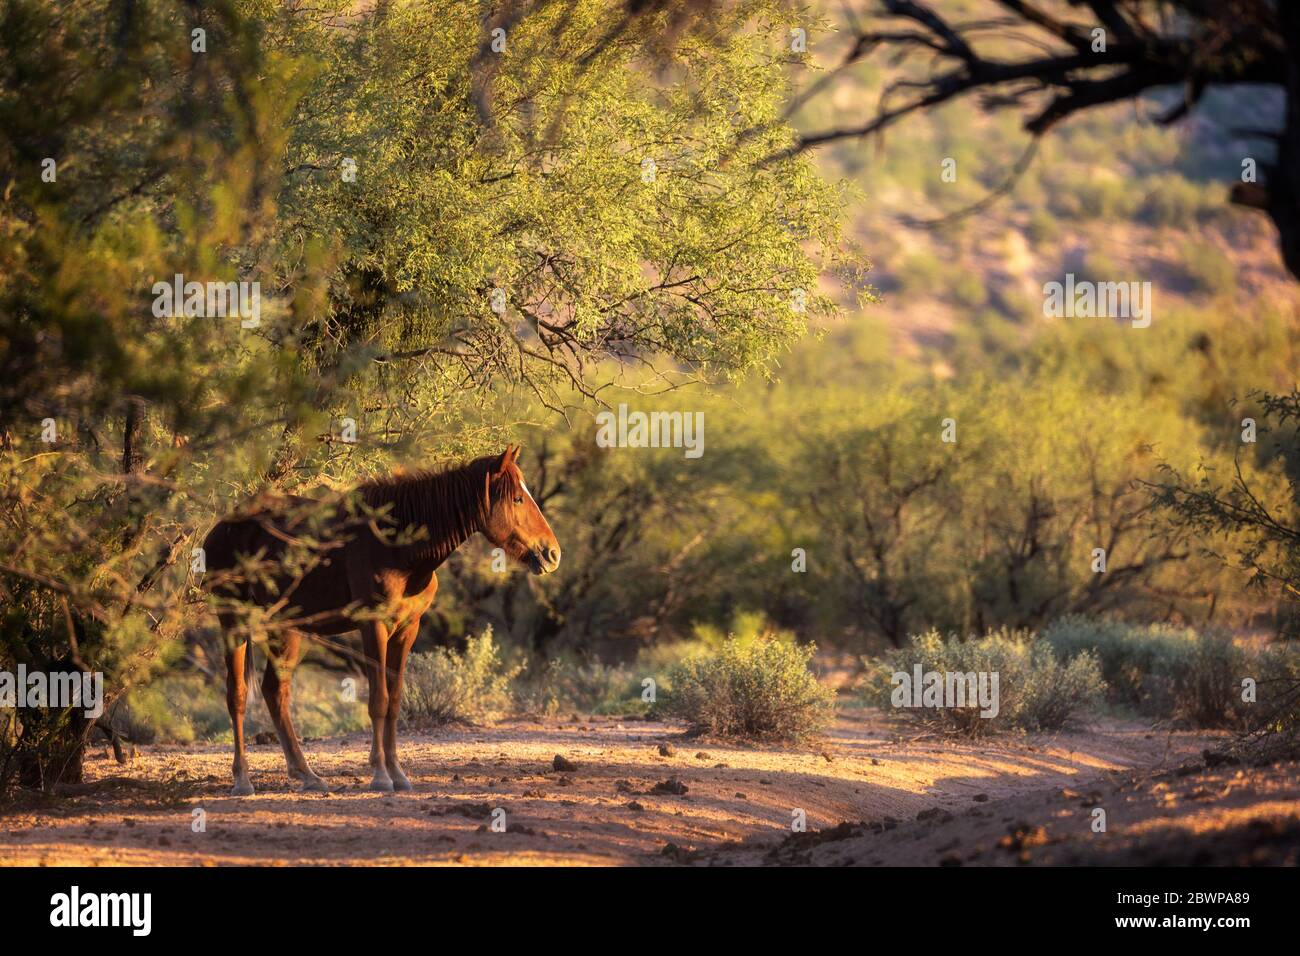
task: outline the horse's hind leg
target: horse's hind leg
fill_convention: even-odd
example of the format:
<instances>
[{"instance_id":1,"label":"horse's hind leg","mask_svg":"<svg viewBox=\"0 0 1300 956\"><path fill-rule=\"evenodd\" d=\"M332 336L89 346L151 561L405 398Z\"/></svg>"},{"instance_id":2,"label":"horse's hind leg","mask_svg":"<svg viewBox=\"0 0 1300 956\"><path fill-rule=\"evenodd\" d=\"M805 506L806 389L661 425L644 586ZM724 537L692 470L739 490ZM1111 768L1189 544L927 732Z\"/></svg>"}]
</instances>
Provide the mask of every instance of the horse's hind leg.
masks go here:
<instances>
[{"instance_id":1,"label":"horse's hind leg","mask_svg":"<svg viewBox=\"0 0 1300 956\"><path fill-rule=\"evenodd\" d=\"M234 743L234 759L232 770L234 781L232 795L239 796L251 795L254 791L249 776L245 754L244 733L244 720L247 698L247 684L245 674L246 657L251 647L246 639L237 644L228 647L225 655L227 670L227 702L232 724Z\"/></svg>"},{"instance_id":2,"label":"horse's hind leg","mask_svg":"<svg viewBox=\"0 0 1300 956\"><path fill-rule=\"evenodd\" d=\"M291 711L291 688L292 676L301 655L301 634L290 630L283 638L272 642L262 682L263 695L284 752L289 775L292 779L302 781L304 790L329 791L329 785L309 767L292 722Z\"/></svg>"}]
</instances>

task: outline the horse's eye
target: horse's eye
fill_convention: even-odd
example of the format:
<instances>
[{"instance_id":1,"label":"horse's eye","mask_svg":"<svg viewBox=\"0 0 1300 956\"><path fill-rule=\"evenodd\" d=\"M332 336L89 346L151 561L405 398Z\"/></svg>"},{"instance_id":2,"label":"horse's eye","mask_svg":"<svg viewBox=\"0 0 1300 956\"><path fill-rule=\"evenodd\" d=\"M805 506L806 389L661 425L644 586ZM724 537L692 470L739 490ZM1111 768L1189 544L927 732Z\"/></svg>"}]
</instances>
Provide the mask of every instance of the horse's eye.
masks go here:
<instances>
[{"instance_id":1,"label":"horse's eye","mask_svg":"<svg viewBox=\"0 0 1300 956\"><path fill-rule=\"evenodd\" d=\"M523 502L523 496L516 496L513 500L516 505L521 505Z\"/></svg>"}]
</instances>

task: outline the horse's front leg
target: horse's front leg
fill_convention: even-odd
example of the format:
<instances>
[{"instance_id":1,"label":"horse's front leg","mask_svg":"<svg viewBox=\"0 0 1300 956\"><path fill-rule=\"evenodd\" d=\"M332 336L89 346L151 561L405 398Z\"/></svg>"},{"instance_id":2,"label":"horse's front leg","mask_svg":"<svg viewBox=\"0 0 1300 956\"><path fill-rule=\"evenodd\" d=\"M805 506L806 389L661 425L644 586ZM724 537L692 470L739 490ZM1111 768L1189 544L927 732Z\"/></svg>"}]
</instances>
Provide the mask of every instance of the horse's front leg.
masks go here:
<instances>
[{"instance_id":1,"label":"horse's front leg","mask_svg":"<svg viewBox=\"0 0 1300 956\"><path fill-rule=\"evenodd\" d=\"M400 626L390 639L387 651L387 672L388 710L385 723L384 744L385 766L396 790L412 790L412 785L399 765L396 737L404 680L404 668L419 631L419 616Z\"/></svg>"},{"instance_id":2,"label":"horse's front leg","mask_svg":"<svg viewBox=\"0 0 1300 956\"><path fill-rule=\"evenodd\" d=\"M229 625L223 618L223 626L227 626L226 641L231 643L226 652L227 678L227 701L233 729L234 755L232 770L234 785L231 793L235 796L247 796L254 792L249 776L245 750L244 720L247 700L247 686L245 670L247 655L252 654L251 643L242 637L232 638L229 634Z\"/></svg>"},{"instance_id":3,"label":"horse's front leg","mask_svg":"<svg viewBox=\"0 0 1300 956\"><path fill-rule=\"evenodd\" d=\"M383 623L376 621L365 621L361 627L363 650L369 687L368 711L372 722L372 745L370 761L375 772L369 789L380 791L392 791L395 785L388 769L384 745L385 731L389 706L386 666L388 643L388 629Z\"/></svg>"}]
</instances>

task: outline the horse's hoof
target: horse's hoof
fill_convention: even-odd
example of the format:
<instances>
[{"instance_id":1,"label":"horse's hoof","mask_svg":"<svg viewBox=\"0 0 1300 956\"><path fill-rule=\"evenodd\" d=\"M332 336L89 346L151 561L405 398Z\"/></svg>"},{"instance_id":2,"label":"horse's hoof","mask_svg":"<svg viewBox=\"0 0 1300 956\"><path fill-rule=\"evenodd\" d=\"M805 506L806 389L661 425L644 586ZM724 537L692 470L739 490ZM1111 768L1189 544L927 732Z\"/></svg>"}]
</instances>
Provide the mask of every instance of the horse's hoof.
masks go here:
<instances>
[{"instance_id":1,"label":"horse's hoof","mask_svg":"<svg viewBox=\"0 0 1300 956\"><path fill-rule=\"evenodd\" d=\"M382 777L377 775L372 781L369 786L370 791L387 792L394 792L394 781L386 775Z\"/></svg>"},{"instance_id":2,"label":"horse's hoof","mask_svg":"<svg viewBox=\"0 0 1300 956\"><path fill-rule=\"evenodd\" d=\"M235 796L239 797L246 796L254 795L254 789L249 781L245 780L237 780L230 792L231 796Z\"/></svg>"},{"instance_id":3,"label":"horse's hoof","mask_svg":"<svg viewBox=\"0 0 1300 956\"><path fill-rule=\"evenodd\" d=\"M397 791L409 791L413 790L413 785L401 770L394 770L390 768L390 773L393 784L393 789Z\"/></svg>"}]
</instances>

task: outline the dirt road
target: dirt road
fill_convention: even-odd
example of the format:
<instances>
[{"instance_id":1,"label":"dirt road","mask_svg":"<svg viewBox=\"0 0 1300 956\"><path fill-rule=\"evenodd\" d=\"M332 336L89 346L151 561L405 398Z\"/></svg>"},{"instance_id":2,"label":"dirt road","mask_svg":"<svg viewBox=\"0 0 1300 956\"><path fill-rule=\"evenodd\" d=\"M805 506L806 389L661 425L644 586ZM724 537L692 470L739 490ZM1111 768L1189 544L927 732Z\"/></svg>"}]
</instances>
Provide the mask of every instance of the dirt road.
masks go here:
<instances>
[{"instance_id":1,"label":"dirt road","mask_svg":"<svg viewBox=\"0 0 1300 956\"><path fill-rule=\"evenodd\" d=\"M1181 766L1217 739L1205 734L1168 734L1135 724L1104 723L1076 732L969 743L916 736L869 711L845 711L821 744L794 750L691 741L671 724L603 718L511 722L403 738L402 759L415 791L383 795L367 791L368 735L307 743L309 759L335 792L303 794L287 777L277 744L251 748L254 797L231 798L228 747L147 747L124 769L97 750L87 764L87 784L58 797L28 799L0 817L0 863L61 865L378 864L632 864L808 862L908 863L1005 862L996 854L982 861L971 854L1005 830L1003 816L1029 813L1031 808L1083 812L1089 789L1118 787L1131 769L1141 778ZM830 831L841 823L844 840L785 843L801 811L809 831ZM553 769L556 754L575 765L571 772ZM1060 798L1062 788L1079 799Z\"/></svg>"}]
</instances>

